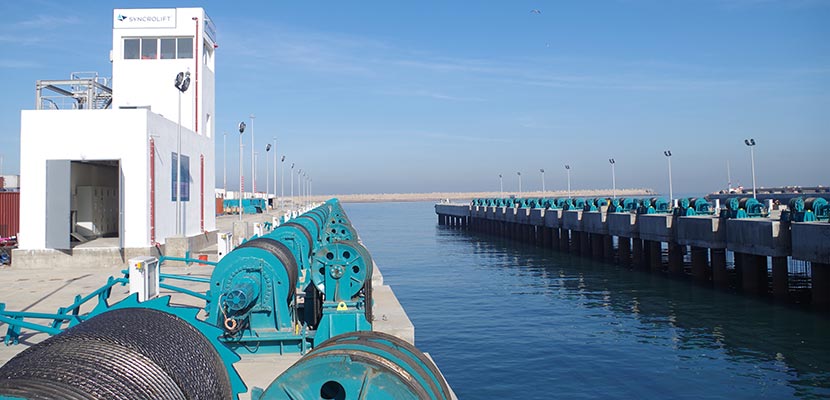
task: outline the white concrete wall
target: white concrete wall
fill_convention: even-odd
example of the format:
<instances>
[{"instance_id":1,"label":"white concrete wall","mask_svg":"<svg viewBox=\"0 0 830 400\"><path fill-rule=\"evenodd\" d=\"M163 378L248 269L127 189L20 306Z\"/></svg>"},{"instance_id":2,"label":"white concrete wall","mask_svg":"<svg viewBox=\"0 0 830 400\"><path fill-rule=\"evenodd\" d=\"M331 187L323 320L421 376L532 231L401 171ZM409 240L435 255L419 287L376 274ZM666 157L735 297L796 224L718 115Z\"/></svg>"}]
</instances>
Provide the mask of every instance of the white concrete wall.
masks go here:
<instances>
[{"instance_id":1,"label":"white concrete wall","mask_svg":"<svg viewBox=\"0 0 830 400\"><path fill-rule=\"evenodd\" d=\"M21 249L45 249L46 160L120 160L123 183L122 203L124 216L123 241L125 247L150 247L150 195L149 138L154 137L156 149L155 166L156 203L156 241L163 244L166 238L175 235L175 205L171 190L171 171L172 153L176 151L177 124L143 109L131 110L27 110L22 112L21 131L21 229L19 241ZM191 191L190 202L182 202L187 236L192 236L201 233L200 224L201 206L204 206L204 226L207 231L215 230L214 177L214 148L212 140L187 130L182 130L182 154L190 156ZM200 198L200 155L205 157L204 197Z\"/></svg>"},{"instance_id":2,"label":"white concrete wall","mask_svg":"<svg viewBox=\"0 0 830 400\"><path fill-rule=\"evenodd\" d=\"M215 230L215 173L214 146L212 140L188 130L182 129L182 154L190 158L190 201L182 202L183 219L187 237L201 233L200 226L201 209L199 205L204 205L204 222L206 231ZM166 238L175 236L175 201L172 200L174 195L171 181L172 155L176 150L177 127L176 123L156 115L149 114L148 131L155 141L156 153L155 161L156 231L156 241L163 244ZM203 154L205 159L204 196L200 199L200 158ZM147 197L149 202L149 191Z\"/></svg>"},{"instance_id":3,"label":"white concrete wall","mask_svg":"<svg viewBox=\"0 0 830 400\"><path fill-rule=\"evenodd\" d=\"M147 110L23 110L21 114L21 229L18 246L23 249L45 249L46 173L46 160L120 160L123 179L124 231L124 243L126 247L139 247L147 245L148 227L141 210L147 210L146 184L147 180L148 147L146 131Z\"/></svg>"},{"instance_id":4,"label":"white concrete wall","mask_svg":"<svg viewBox=\"0 0 830 400\"><path fill-rule=\"evenodd\" d=\"M214 76L215 62L214 42L204 33L207 16L202 8L170 8L166 9L113 9L113 46L112 50L113 80L113 109L128 107L150 107L152 111L172 121L177 121L179 112L179 91L174 86L175 77L180 72L190 71L191 75L191 86L181 97L181 121L183 127L211 137L215 136L215 108L214 103L215 89ZM124 59L124 38L157 37L182 37L193 36L196 50L192 59L158 59L152 60Z\"/></svg>"}]
</instances>

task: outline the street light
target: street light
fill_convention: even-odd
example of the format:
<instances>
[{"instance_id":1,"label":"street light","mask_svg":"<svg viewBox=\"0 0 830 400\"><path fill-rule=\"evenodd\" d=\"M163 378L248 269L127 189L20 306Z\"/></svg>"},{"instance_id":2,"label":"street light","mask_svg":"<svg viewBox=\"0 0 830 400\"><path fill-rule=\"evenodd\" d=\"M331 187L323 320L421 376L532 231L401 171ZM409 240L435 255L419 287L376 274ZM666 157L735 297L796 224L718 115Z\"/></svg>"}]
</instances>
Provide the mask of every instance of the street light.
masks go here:
<instances>
[{"instance_id":1,"label":"street light","mask_svg":"<svg viewBox=\"0 0 830 400\"><path fill-rule=\"evenodd\" d=\"M176 218L176 234L180 236L182 233L181 191L181 98L183 93L189 88L190 82L190 71L185 72L179 72L176 76L174 84L175 88L178 90L178 123L176 161Z\"/></svg>"},{"instance_id":2,"label":"street light","mask_svg":"<svg viewBox=\"0 0 830 400\"><path fill-rule=\"evenodd\" d=\"M227 132L223 132L223 189L225 193L225 196L227 196L227 191L226 170L227 148Z\"/></svg>"},{"instance_id":3,"label":"street light","mask_svg":"<svg viewBox=\"0 0 830 400\"><path fill-rule=\"evenodd\" d=\"M282 165L280 169L281 188L280 193L281 191L281 203L280 201L281 209L283 205L284 207L284 165ZM285 162L285 155L282 155L280 163L282 164Z\"/></svg>"},{"instance_id":4,"label":"street light","mask_svg":"<svg viewBox=\"0 0 830 400\"><path fill-rule=\"evenodd\" d=\"M567 186L568 198L571 199L571 188L570 169L571 169L570 165L566 164L564 165L567 175Z\"/></svg>"},{"instance_id":5,"label":"street light","mask_svg":"<svg viewBox=\"0 0 830 400\"><path fill-rule=\"evenodd\" d=\"M270 182L268 164L269 166L269 159L268 154L271 148L271 144L270 143L266 145L266 157L265 155L266 163L266 209L267 207L268 202L270 195L270 190L269 186Z\"/></svg>"},{"instance_id":6,"label":"street light","mask_svg":"<svg viewBox=\"0 0 830 400\"><path fill-rule=\"evenodd\" d=\"M277 190L277 169L278 171L277 164L277 142L276 137L273 137L274 145L274 149L275 151L273 159L273 188L275 196L275 202L276 204Z\"/></svg>"},{"instance_id":7,"label":"street light","mask_svg":"<svg viewBox=\"0 0 830 400\"><path fill-rule=\"evenodd\" d=\"M673 204L674 199L673 198L672 174L671 163L671 158L672 154L670 150L666 150L663 154L667 157L668 163L669 184L670 196L670 202Z\"/></svg>"},{"instance_id":8,"label":"street light","mask_svg":"<svg viewBox=\"0 0 830 400\"><path fill-rule=\"evenodd\" d=\"M292 162L290 170L289 178L290 180L290 193L292 209L293 209L294 201L294 185L293 174L295 163Z\"/></svg>"},{"instance_id":9,"label":"street light","mask_svg":"<svg viewBox=\"0 0 830 400\"><path fill-rule=\"evenodd\" d=\"M238 126L239 130L239 173L240 177L239 182L239 205L238 209L239 215L239 220L242 221L242 213L243 207L242 202L242 198L244 190L244 186L243 159L243 149L242 136L245 130L246 126L245 122L240 122Z\"/></svg>"},{"instance_id":10,"label":"street light","mask_svg":"<svg viewBox=\"0 0 830 400\"><path fill-rule=\"evenodd\" d=\"M545 171L544 169L540 169L542 181L542 187L543 197L546 191L545 186L545 180L544 175Z\"/></svg>"},{"instance_id":11,"label":"street light","mask_svg":"<svg viewBox=\"0 0 830 400\"><path fill-rule=\"evenodd\" d=\"M750 148L751 160L752 175L753 187L753 198L757 198L756 193L756 180L755 176L754 153L754 147L756 143L753 137L749 139L745 139L745 144Z\"/></svg>"},{"instance_id":12,"label":"street light","mask_svg":"<svg viewBox=\"0 0 830 400\"><path fill-rule=\"evenodd\" d=\"M499 179L500 195L502 198L503 196L503 176L501 173L498 175Z\"/></svg>"},{"instance_id":13,"label":"street light","mask_svg":"<svg viewBox=\"0 0 830 400\"><path fill-rule=\"evenodd\" d=\"M252 181L252 199L255 195L256 191L256 178L255 163L255 159L254 152L255 154L254 131L254 121L256 115L252 114L249 116L251 124L251 137L252 137L251 141L252 169L252 173L251 177Z\"/></svg>"},{"instance_id":14,"label":"street light","mask_svg":"<svg viewBox=\"0 0 830 400\"><path fill-rule=\"evenodd\" d=\"M608 160L611 166L612 176L612 195L615 200L616 196L616 191L615 170L615 159L612 158Z\"/></svg>"},{"instance_id":15,"label":"street light","mask_svg":"<svg viewBox=\"0 0 830 400\"><path fill-rule=\"evenodd\" d=\"M518 187L519 185L518 192L519 196L521 196L522 190L522 183L521 172L517 172L518 178Z\"/></svg>"}]
</instances>

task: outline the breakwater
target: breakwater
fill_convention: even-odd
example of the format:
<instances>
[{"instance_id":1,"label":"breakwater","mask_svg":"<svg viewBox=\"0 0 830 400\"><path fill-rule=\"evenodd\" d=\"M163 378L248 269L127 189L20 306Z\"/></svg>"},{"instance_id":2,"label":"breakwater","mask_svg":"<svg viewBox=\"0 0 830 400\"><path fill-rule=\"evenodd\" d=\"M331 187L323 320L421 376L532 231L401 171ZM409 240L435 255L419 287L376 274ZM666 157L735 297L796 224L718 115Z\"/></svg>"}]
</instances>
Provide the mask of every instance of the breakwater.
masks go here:
<instances>
[{"instance_id":1,"label":"breakwater","mask_svg":"<svg viewBox=\"0 0 830 400\"><path fill-rule=\"evenodd\" d=\"M439 224L487 233L618 264L625 267L639 268L674 276L687 276L697 282L721 288L732 288L751 295L769 296L780 301L794 301L809 304L813 309L830 310L830 222L794 222L763 218L731 218L719 215L679 215L668 208L662 213L646 213L635 210L624 211L606 206L592 207L558 207L555 200L544 204L523 204L518 200L509 205L484 205L474 202L470 204L435 204Z\"/></svg>"}]
</instances>

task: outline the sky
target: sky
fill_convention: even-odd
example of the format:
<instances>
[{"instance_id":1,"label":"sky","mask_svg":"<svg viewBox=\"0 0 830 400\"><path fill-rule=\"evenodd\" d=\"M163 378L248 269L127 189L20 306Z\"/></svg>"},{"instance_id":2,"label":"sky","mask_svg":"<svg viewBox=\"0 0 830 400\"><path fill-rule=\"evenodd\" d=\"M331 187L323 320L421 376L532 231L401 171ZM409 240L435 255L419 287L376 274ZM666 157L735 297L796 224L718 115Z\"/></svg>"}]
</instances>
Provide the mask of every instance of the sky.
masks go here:
<instances>
[{"instance_id":1,"label":"sky","mask_svg":"<svg viewBox=\"0 0 830 400\"><path fill-rule=\"evenodd\" d=\"M227 186L238 187L237 124L254 113L257 147L276 137L278 153L311 176L313 192L325 194L467 191L499 191L499 173L506 191L517 191L520 172L524 191L541 190L543 175L547 190L565 190L568 163L573 189L603 189L612 187L612 157L617 188L649 188L665 194L670 186L666 150L670 150L674 193L706 193L727 187L727 163L733 185L752 186L750 150L743 141L753 137L757 186L830 185L827 157L830 146L830 0L658 0L538 1L361 1L245 2L141 1L140 8L203 6L216 25L218 48L216 54L216 185L223 187L223 131L228 133ZM131 1L0 1L0 150L5 175L19 172L20 110L34 108L36 79L67 79L72 71L93 71L111 77L111 9L139 7ZM258 188L265 188L265 160L259 160Z\"/></svg>"}]
</instances>

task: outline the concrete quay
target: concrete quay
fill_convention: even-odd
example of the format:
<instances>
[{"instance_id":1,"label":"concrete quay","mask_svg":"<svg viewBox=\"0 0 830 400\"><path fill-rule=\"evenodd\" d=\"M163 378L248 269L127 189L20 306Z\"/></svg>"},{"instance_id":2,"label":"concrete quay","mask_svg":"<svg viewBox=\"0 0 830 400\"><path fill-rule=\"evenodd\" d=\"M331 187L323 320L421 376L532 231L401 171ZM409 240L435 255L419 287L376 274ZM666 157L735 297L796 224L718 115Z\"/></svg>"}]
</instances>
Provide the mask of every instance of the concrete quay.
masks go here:
<instances>
[{"instance_id":1,"label":"concrete quay","mask_svg":"<svg viewBox=\"0 0 830 400\"><path fill-rule=\"evenodd\" d=\"M4 303L6 310L54 313L59 308L71 304L77 295L85 295L101 287L109 277L123 277L121 262L116 259L110 264L91 264L84 267L68 267L57 259L53 263L41 262L34 268L0 267L0 286L7 288L0 297L0 302ZM372 278L373 316L373 330L388 333L415 345L415 328L391 287L385 284L380 270L375 263ZM241 360L234 365L248 388L249 392L239 397L245 399L250 398L250 390L254 387L265 388L289 367L300 359L301 354L263 354L243 355ZM217 216L217 227L219 232L248 232L246 236L251 236L255 226L283 214L275 212L262 214L244 215L240 223L238 215ZM4 364L17 354L29 347L46 339L49 334L23 329L19 345L0 345L0 365ZM163 272L197 277L210 278L214 266L205 264L170 262L162 266ZM204 304L196 298L162 288L161 296L171 296L171 304L202 308ZM109 304L113 304L129 296L129 287L117 285L111 290ZM192 253L193 258L205 253L209 261L217 261L217 251L215 242ZM204 283L184 281L176 281L177 286L202 293L207 289ZM90 312L97 303L94 299L81 308L81 313ZM5 334L8 326L0 322L0 334ZM46 324L51 321L32 321ZM205 318L202 310L199 318Z\"/></svg>"},{"instance_id":2,"label":"concrete quay","mask_svg":"<svg viewBox=\"0 0 830 400\"><path fill-rule=\"evenodd\" d=\"M439 225L468 229L619 264L623 266L643 269L672 276L687 276L696 282L721 288L735 288L742 293L771 297L778 301L793 301L808 298L812 309L830 311L830 223L822 222L789 223L767 218L725 219L714 216L676 216L669 214L607 213L605 207L598 211L500 207L442 203L435 205ZM801 279L794 279L793 263L807 264L807 287ZM729 268L727 251L733 255L734 268Z\"/></svg>"}]
</instances>

